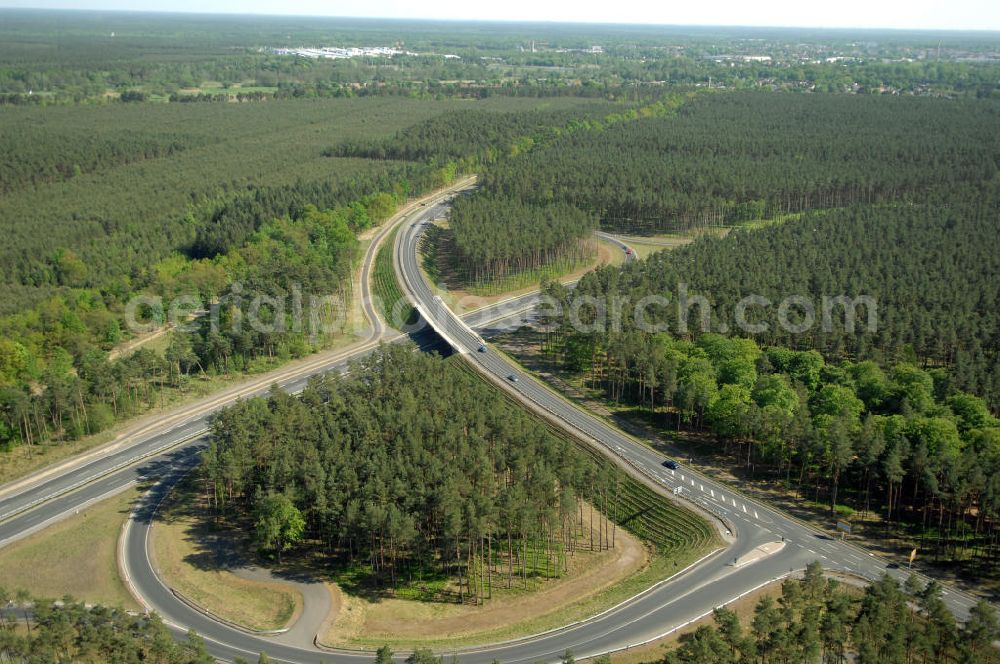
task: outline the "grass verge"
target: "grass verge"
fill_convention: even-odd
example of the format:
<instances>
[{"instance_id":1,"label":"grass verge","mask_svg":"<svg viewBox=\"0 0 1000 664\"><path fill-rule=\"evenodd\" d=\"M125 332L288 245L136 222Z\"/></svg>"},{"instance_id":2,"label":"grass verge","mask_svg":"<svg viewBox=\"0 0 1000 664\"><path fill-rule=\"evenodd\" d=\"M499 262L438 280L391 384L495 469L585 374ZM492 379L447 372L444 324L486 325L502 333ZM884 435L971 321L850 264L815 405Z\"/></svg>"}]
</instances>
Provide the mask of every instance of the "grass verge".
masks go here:
<instances>
[{"instance_id":1,"label":"grass verge","mask_svg":"<svg viewBox=\"0 0 1000 664\"><path fill-rule=\"evenodd\" d=\"M138 490L130 489L122 493L99 502L60 522L0 550L0 586L10 590L24 589L40 597L61 598L68 595L88 603L96 603L136 610L140 608L128 591L119 573L117 562L117 545L120 532L138 495Z\"/></svg>"},{"instance_id":2,"label":"grass verge","mask_svg":"<svg viewBox=\"0 0 1000 664\"><path fill-rule=\"evenodd\" d=\"M685 555L668 556L654 553L642 569L621 579L604 579L612 582L583 597L577 597L558 605L548 605L545 610L525 610L514 596L505 598L510 614L518 616L510 622L496 627L452 635L426 631L421 638L404 637L368 632L364 606L345 601L343 622L353 625L358 636L348 639L338 638L334 632L343 624L339 619L323 641L324 645L343 645L352 647L375 648L387 644L395 648L427 647L437 650L497 642L529 636L587 618L615 606L675 573L704 555L691 552ZM451 616L443 610L451 607L430 607L426 610L408 611L399 616L409 619L419 619L432 630L437 619L444 624Z\"/></svg>"},{"instance_id":3,"label":"grass verge","mask_svg":"<svg viewBox=\"0 0 1000 664\"><path fill-rule=\"evenodd\" d=\"M559 578L530 578L525 588L516 577L512 588L506 588L504 575L500 574L493 580L493 598L478 606L448 602L424 602L394 597L371 597L356 593L344 594L340 613L322 638L323 644L367 648L375 648L387 643L397 648L424 647L454 647L523 636L584 617L593 612L592 605L603 607L609 591L633 588L633 577L647 575L660 564L650 557L650 549L636 538L619 529L614 547L590 550L589 507L584 507L583 531L578 541L580 548L567 557L568 570Z\"/></svg>"},{"instance_id":4,"label":"grass verge","mask_svg":"<svg viewBox=\"0 0 1000 664\"><path fill-rule=\"evenodd\" d=\"M662 662L667 653L676 648L682 635L696 631L701 626L715 624L712 615L708 615L667 636L644 645L624 651L616 652L611 655L612 664L657 664ZM763 597L779 598L781 594L781 582L774 582L726 606L737 615L744 629L749 629L756 605ZM586 662L594 662L596 658L592 659L580 660Z\"/></svg>"},{"instance_id":5,"label":"grass verge","mask_svg":"<svg viewBox=\"0 0 1000 664\"><path fill-rule=\"evenodd\" d=\"M201 497L192 478L179 485L161 508L152 531L153 561L167 585L200 607L232 623L255 630L275 630L284 628L301 612L303 601L301 594L289 585L241 578L224 564L230 553L224 546L232 538L233 532L222 532L203 516L205 510L200 508Z\"/></svg>"},{"instance_id":6,"label":"grass verge","mask_svg":"<svg viewBox=\"0 0 1000 664\"><path fill-rule=\"evenodd\" d=\"M382 242L376 255L372 279L372 287L377 309L389 326L397 329L406 324L416 323L416 311L409 303L402 291L396 276L393 259L393 254L396 237L403 224L399 224Z\"/></svg>"}]
</instances>

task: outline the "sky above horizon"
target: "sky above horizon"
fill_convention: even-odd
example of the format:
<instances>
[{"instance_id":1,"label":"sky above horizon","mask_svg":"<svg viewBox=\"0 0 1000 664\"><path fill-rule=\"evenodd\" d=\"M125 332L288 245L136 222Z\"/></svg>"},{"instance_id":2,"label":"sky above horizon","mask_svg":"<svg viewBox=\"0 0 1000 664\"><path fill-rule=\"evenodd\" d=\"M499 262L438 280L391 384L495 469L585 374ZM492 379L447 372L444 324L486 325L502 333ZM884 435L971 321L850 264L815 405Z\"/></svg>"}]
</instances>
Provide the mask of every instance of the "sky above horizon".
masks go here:
<instances>
[{"instance_id":1,"label":"sky above horizon","mask_svg":"<svg viewBox=\"0 0 1000 664\"><path fill-rule=\"evenodd\" d=\"M868 0L840 0L817 3L798 0L774 0L763 4L741 0L718 0L712 3L633 1L610 3L581 2L577 0L507 0L503 2L470 2L466 0L429 0L422 2L407 0L375 0L365 3L342 0L296 0L292 3L280 0L0 0L1 8L95 9L111 10L360 17L477 20L663 24L674 25L715 25L853 28L1000 30L1000 3L995 0L956 0L946 3L936 0L919 0L884 2Z\"/></svg>"}]
</instances>

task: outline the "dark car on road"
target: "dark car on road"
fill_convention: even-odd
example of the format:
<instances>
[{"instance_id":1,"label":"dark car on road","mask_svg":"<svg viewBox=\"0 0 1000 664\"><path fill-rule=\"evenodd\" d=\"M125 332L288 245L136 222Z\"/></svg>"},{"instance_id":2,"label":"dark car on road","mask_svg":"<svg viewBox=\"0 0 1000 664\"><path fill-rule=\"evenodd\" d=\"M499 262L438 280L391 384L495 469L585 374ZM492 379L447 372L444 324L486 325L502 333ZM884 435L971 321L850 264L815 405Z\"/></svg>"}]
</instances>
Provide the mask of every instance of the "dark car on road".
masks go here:
<instances>
[{"instance_id":1,"label":"dark car on road","mask_svg":"<svg viewBox=\"0 0 1000 664\"><path fill-rule=\"evenodd\" d=\"M676 461L670 460L665 460L662 465L668 469L675 470L679 467Z\"/></svg>"}]
</instances>

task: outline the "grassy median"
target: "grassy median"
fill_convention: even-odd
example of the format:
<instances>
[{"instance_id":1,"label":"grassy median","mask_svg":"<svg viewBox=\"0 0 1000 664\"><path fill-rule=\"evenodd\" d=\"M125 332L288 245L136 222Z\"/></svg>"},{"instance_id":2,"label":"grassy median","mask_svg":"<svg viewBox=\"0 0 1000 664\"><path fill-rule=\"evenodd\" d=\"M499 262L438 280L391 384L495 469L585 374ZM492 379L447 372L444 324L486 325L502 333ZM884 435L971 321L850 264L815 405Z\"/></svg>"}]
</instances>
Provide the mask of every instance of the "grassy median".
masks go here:
<instances>
[{"instance_id":1,"label":"grassy median","mask_svg":"<svg viewBox=\"0 0 1000 664\"><path fill-rule=\"evenodd\" d=\"M68 595L82 601L134 609L140 608L126 589L117 565L117 545L120 532L138 495L138 490L130 489L118 495L99 502L63 521L0 550L0 586L10 591L26 590L35 596L58 598Z\"/></svg>"}]
</instances>

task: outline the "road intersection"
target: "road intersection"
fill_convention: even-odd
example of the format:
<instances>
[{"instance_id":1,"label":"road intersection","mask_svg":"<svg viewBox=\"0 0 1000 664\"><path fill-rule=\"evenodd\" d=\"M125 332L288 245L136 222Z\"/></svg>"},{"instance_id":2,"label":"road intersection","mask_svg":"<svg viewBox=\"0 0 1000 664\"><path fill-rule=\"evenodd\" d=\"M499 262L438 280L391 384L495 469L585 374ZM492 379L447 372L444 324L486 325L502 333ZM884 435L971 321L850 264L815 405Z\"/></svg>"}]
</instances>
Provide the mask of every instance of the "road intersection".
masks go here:
<instances>
[{"instance_id":1,"label":"road intersection","mask_svg":"<svg viewBox=\"0 0 1000 664\"><path fill-rule=\"evenodd\" d=\"M281 389L297 393L312 376L330 371L345 371L350 363L384 343L405 338L382 323L371 304L371 272L379 245L397 224L400 228L393 251L396 270L408 298L416 305L425 321L481 374L540 415L562 426L671 500L676 500L716 523L726 546L688 569L602 614L534 637L457 651L462 661L477 664L499 660L507 664L557 660L569 649L579 658L632 647L660 637L757 588L818 560L828 569L870 579L887 572L902 580L906 571L887 568L885 562L862 549L835 540L786 515L744 496L735 488L710 479L686 467L665 468L663 455L603 420L576 407L493 349L478 353L482 332L519 324L538 301L537 293L513 298L459 318L434 293L420 268L418 244L426 222L444 214L450 198L468 182L408 207L382 230L370 248L363 267L365 310L372 323L369 337L353 346L294 366L275 380ZM265 650L274 662L319 662L332 654L308 642L294 644L247 632L214 619L180 600L159 578L148 554L149 532L155 508L173 485L197 463L198 454L207 444L208 419L213 411L237 398L263 394L271 389L271 382L252 385L134 437L133 443L116 447L114 452L0 493L0 547L147 478L158 480L127 524L121 540L121 565L133 593L151 610L158 611L179 634L192 627L204 637L211 653L221 658L252 657ZM961 620L975 602L963 594L948 590L943 599ZM354 663L371 662L372 653L335 651L334 659Z\"/></svg>"}]
</instances>

